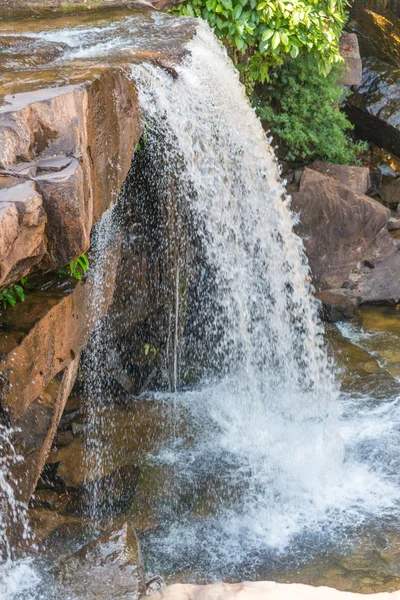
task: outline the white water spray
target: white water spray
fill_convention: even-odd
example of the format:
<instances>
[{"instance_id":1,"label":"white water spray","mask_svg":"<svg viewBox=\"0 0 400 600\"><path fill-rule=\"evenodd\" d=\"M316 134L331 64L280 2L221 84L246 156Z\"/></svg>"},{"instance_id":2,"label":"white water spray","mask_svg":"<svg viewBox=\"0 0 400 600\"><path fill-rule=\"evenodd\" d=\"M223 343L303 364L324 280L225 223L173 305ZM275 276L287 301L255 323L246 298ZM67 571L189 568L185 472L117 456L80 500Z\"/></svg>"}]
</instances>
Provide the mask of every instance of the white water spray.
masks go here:
<instances>
[{"instance_id":1,"label":"white water spray","mask_svg":"<svg viewBox=\"0 0 400 600\"><path fill-rule=\"evenodd\" d=\"M210 277L213 297L212 311L207 297L201 299L194 316L202 333L201 342L212 362L218 365L218 374L211 372L195 390L175 394L171 399L187 408L198 434L191 449L177 440L156 460L172 464L183 487L190 481L192 495L196 493L196 478L209 478L225 464L222 487L240 487L236 500L221 501L216 514L196 522L177 513L163 534L156 534L150 551L170 560L189 556L200 549L211 567L237 563L256 550L283 549L298 532L312 529L329 514L333 520L347 510L346 523L364 520L360 505L372 510L392 503L393 489L362 464L345 462L345 444L339 432L340 407L338 387L323 345L323 331L317 317L317 305L312 295L308 266L301 241L293 232L294 219L279 176L277 163L260 124L238 80L238 74L207 26L201 23L196 38L187 45L191 55L177 70L177 79L151 65L134 67L131 73L139 88L139 101L153 128L163 130L169 165L184 164L179 178L187 197ZM190 343L183 350L191 355Z\"/></svg>"}]
</instances>

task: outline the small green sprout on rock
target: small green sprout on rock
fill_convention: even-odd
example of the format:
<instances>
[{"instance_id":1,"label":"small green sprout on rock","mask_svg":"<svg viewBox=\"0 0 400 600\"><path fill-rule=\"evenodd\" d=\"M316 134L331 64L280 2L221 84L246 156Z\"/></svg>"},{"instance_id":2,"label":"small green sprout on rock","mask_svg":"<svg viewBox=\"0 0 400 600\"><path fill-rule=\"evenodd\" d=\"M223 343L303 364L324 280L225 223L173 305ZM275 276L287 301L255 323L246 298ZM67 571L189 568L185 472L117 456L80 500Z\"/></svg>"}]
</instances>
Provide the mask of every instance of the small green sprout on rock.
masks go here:
<instances>
[{"instance_id":1,"label":"small green sprout on rock","mask_svg":"<svg viewBox=\"0 0 400 600\"><path fill-rule=\"evenodd\" d=\"M156 347L148 343L145 343L143 347L145 356L148 356L150 352L152 354L155 358L157 354L157 350Z\"/></svg>"},{"instance_id":2,"label":"small green sprout on rock","mask_svg":"<svg viewBox=\"0 0 400 600\"><path fill-rule=\"evenodd\" d=\"M70 277L76 280L81 281L86 273L89 267L89 261L86 254L82 254L79 258L73 260L67 265L58 270L56 273L62 277Z\"/></svg>"},{"instance_id":3,"label":"small green sprout on rock","mask_svg":"<svg viewBox=\"0 0 400 600\"><path fill-rule=\"evenodd\" d=\"M8 288L1 291L0 294L0 301L3 305L3 310L10 306L14 307L18 301L23 302L25 301L25 294L24 287L28 280L25 276L19 282Z\"/></svg>"}]
</instances>

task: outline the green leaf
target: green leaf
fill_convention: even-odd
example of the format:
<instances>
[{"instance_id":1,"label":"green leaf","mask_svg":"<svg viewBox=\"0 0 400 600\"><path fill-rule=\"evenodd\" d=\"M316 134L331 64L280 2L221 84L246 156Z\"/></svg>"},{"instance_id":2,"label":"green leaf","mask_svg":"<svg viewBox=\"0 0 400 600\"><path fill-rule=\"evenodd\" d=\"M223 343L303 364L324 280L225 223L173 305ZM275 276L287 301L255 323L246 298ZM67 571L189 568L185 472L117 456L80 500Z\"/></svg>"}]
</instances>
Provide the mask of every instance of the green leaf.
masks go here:
<instances>
[{"instance_id":1,"label":"green leaf","mask_svg":"<svg viewBox=\"0 0 400 600\"><path fill-rule=\"evenodd\" d=\"M286 33L282 32L280 34L280 38L283 45L286 46L289 44L289 39Z\"/></svg>"},{"instance_id":2,"label":"green leaf","mask_svg":"<svg viewBox=\"0 0 400 600\"><path fill-rule=\"evenodd\" d=\"M243 11L243 9L241 5L239 5L235 8L234 13L234 17L237 21L241 15Z\"/></svg>"},{"instance_id":3,"label":"green leaf","mask_svg":"<svg viewBox=\"0 0 400 600\"><path fill-rule=\"evenodd\" d=\"M296 45L292 45L290 52L292 58L296 58L298 56L299 52L299 50L297 46Z\"/></svg>"},{"instance_id":4,"label":"green leaf","mask_svg":"<svg viewBox=\"0 0 400 600\"><path fill-rule=\"evenodd\" d=\"M272 49L275 50L278 46L280 42L280 35L278 31L275 31L272 37L271 44Z\"/></svg>"},{"instance_id":5,"label":"green leaf","mask_svg":"<svg viewBox=\"0 0 400 600\"><path fill-rule=\"evenodd\" d=\"M274 30L272 29L266 29L263 33L261 37L262 42L263 41L266 41L270 39L274 34Z\"/></svg>"},{"instance_id":6,"label":"green leaf","mask_svg":"<svg viewBox=\"0 0 400 600\"><path fill-rule=\"evenodd\" d=\"M21 301L22 302L24 302L25 298L24 290L23 287L17 284L16 283L13 287L13 289L18 297Z\"/></svg>"},{"instance_id":7,"label":"green leaf","mask_svg":"<svg viewBox=\"0 0 400 600\"><path fill-rule=\"evenodd\" d=\"M4 296L11 306L15 306L15 305L17 302L17 297L15 293L10 289L4 292Z\"/></svg>"}]
</instances>

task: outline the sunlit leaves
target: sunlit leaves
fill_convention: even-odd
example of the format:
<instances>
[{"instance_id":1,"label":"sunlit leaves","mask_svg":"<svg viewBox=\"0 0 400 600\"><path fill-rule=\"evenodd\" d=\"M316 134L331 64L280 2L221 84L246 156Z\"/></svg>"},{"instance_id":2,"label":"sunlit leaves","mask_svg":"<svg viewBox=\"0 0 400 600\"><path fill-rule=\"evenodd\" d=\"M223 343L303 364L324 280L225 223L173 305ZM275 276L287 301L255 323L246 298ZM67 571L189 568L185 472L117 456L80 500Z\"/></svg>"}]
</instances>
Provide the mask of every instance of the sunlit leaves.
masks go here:
<instances>
[{"instance_id":1,"label":"sunlit leaves","mask_svg":"<svg viewBox=\"0 0 400 600\"><path fill-rule=\"evenodd\" d=\"M214 29L217 36L239 53L237 63L241 63L255 81L266 81L268 69L283 63L287 55L295 59L301 53L312 54L317 61L320 72L326 75L334 64L340 62L339 40L345 19L345 9L348 4L348 0L187 0L175 10L189 16L200 16L206 19Z\"/></svg>"}]
</instances>

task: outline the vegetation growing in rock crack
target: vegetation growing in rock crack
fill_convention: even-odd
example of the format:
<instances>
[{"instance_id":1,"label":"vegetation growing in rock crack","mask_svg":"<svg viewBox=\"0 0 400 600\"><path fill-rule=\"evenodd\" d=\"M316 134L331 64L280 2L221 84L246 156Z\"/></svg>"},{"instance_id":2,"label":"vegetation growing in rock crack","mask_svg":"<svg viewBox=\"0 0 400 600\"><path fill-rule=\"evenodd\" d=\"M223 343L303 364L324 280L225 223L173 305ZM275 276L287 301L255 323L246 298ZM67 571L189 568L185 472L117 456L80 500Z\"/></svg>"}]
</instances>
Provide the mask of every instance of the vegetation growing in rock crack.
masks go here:
<instances>
[{"instance_id":1,"label":"vegetation growing in rock crack","mask_svg":"<svg viewBox=\"0 0 400 600\"><path fill-rule=\"evenodd\" d=\"M73 260L67 265L58 270L57 273L62 277L70 277L76 280L81 281L86 273L89 267L89 261L85 253L81 255L81 256Z\"/></svg>"},{"instance_id":2,"label":"vegetation growing in rock crack","mask_svg":"<svg viewBox=\"0 0 400 600\"><path fill-rule=\"evenodd\" d=\"M0 294L0 302L2 302L3 308L4 310L9 306L14 307L19 301L24 303L25 299L25 292L24 287L28 281L28 278L24 277L17 283L8 288L1 291Z\"/></svg>"},{"instance_id":3,"label":"vegetation growing in rock crack","mask_svg":"<svg viewBox=\"0 0 400 600\"><path fill-rule=\"evenodd\" d=\"M343 97L343 89L338 83L342 73L342 68L335 66L326 78L321 74L313 57L302 57L298 60L292 61L276 69L269 84L264 86L258 99L258 112L260 116L277 135L280 143L287 147L286 159L294 161L307 162L322 160L340 164L355 164L357 154L365 150L367 145L363 142L354 142L347 133L354 128L344 113L338 110L338 106Z\"/></svg>"}]
</instances>

